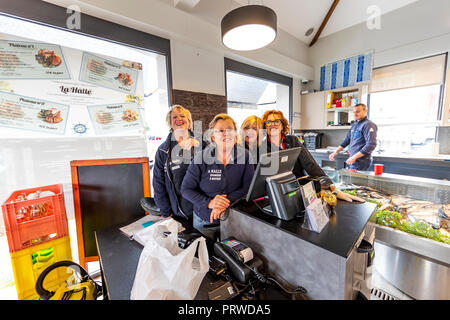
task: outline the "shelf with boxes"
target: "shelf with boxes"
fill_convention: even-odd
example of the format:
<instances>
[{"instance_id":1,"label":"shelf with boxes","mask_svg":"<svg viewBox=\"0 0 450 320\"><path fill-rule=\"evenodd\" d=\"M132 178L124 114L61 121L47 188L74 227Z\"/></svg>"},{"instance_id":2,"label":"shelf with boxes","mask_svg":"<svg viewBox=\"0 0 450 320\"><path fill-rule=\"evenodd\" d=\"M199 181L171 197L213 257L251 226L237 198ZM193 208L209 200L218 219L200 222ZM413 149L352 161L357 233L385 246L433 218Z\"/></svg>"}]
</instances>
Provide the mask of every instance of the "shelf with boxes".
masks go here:
<instances>
[{"instance_id":1,"label":"shelf with boxes","mask_svg":"<svg viewBox=\"0 0 450 320\"><path fill-rule=\"evenodd\" d=\"M344 88L326 92L326 100L325 107L326 109L325 118L326 128L337 128L348 127L354 119L352 111L354 106L360 103L361 91L361 87L359 86Z\"/></svg>"},{"instance_id":2,"label":"shelf with boxes","mask_svg":"<svg viewBox=\"0 0 450 320\"><path fill-rule=\"evenodd\" d=\"M327 91L323 91L303 94L301 96L301 124L300 128L303 130L338 129L348 129L353 119L353 106L359 103L367 103L367 95L368 87L367 83L361 83L355 86L336 89Z\"/></svg>"},{"instance_id":3,"label":"shelf with boxes","mask_svg":"<svg viewBox=\"0 0 450 320\"><path fill-rule=\"evenodd\" d=\"M11 259L18 300L34 300L39 298L35 288L36 281L40 274L49 266L56 262L66 260L72 261L72 256L67 217L65 207L63 188L61 184L20 190L13 192L10 196L2 205L3 216ZM44 287L49 290L55 289L69 277L65 272L59 271L51 274L44 283Z\"/></svg>"}]
</instances>

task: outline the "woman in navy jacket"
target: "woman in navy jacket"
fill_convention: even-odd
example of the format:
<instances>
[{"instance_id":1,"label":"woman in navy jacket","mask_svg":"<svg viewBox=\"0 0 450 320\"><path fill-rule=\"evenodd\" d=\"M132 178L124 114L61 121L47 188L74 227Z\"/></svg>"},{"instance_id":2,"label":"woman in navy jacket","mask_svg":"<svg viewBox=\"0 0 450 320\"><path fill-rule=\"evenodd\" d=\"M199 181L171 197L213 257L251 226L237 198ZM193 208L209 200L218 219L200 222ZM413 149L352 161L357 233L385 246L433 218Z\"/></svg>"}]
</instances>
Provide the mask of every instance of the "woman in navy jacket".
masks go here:
<instances>
[{"instance_id":1,"label":"woman in navy jacket","mask_svg":"<svg viewBox=\"0 0 450 320\"><path fill-rule=\"evenodd\" d=\"M248 151L236 143L237 137L235 121L226 114L219 114L210 122L211 143L202 152L197 154L188 169L182 184L181 189L183 196L194 204L194 228L201 232L204 236L213 239L219 230L219 220L233 203L242 198L247 194L254 172L253 166L250 162Z\"/></svg>"},{"instance_id":2,"label":"woman in navy jacket","mask_svg":"<svg viewBox=\"0 0 450 320\"><path fill-rule=\"evenodd\" d=\"M202 145L193 137L192 128L192 119L189 111L180 105L174 105L169 111L166 118L167 123L171 129L166 141L161 144L156 153L153 174L154 199L160 210L162 216L168 217L174 215L192 221L192 216L193 208L192 203L181 196L181 185L188 167L196 152L201 151Z\"/></svg>"}]
</instances>

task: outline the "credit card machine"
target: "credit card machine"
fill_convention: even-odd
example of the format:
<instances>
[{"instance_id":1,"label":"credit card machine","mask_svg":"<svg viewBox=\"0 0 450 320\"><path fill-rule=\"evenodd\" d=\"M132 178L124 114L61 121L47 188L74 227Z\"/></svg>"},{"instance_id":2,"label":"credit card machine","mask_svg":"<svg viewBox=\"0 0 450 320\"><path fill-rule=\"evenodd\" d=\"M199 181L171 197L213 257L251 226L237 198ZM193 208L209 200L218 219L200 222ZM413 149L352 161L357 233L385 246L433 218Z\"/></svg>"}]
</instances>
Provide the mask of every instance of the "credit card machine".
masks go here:
<instances>
[{"instance_id":1,"label":"credit card machine","mask_svg":"<svg viewBox=\"0 0 450 320\"><path fill-rule=\"evenodd\" d=\"M271 208L271 212L266 212L283 220L291 220L305 212L299 183L295 175L291 172L282 174L269 177L266 178L266 189L270 202Z\"/></svg>"},{"instance_id":2,"label":"credit card machine","mask_svg":"<svg viewBox=\"0 0 450 320\"><path fill-rule=\"evenodd\" d=\"M248 266L255 268L258 270L263 268L263 263L261 259L254 255L250 247L232 237L214 243L214 254L225 261L231 273L238 282L245 283L249 280L249 278L252 273Z\"/></svg>"}]
</instances>

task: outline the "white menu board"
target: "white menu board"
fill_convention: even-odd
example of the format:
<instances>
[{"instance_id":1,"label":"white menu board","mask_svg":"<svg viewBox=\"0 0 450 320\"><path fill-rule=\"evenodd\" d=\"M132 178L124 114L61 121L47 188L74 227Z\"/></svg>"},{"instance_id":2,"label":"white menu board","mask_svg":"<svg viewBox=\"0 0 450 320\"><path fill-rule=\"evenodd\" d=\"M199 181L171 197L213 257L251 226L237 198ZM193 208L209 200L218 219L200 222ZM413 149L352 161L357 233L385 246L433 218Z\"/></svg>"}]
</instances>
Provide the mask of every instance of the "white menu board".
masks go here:
<instances>
[{"instance_id":1,"label":"white menu board","mask_svg":"<svg viewBox=\"0 0 450 320\"><path fill-rule=\"evenodd\" d=\"M109 58L107 59L84 51L82 59L79 80L121 92L134 95L136 90L136 86L138 77L138 70L124 65L125 61Z\"/></svg>"},{"instance_id":2,"label":"white menu board","mask_svg":"<svg viewBox=\"0 0 450 320\"><path fill-rule=\"evenodd\" d=\"M35 98L28 97L7 92L0 91L0 126L11 127L22 129L58 134L63 135L65 132L68 114L70 107L67 105Z\"/></svg>"},{"instance_id":3,"label":"white menu board","mask_svg":"<svg viewBox=\"0 0 450 320\"><path fill-rule=\"evenodd\" d=\"M92 123L93 123L96 134L104 134L122 131L134 130L143 128L142 115L139 109L139 105L135 103L119 103L115 104L95 105L87 107Z\"/></svg>"},{"instance_id":4,"label":"white menu board","mask_svg":"<svg viewBox=\"0 0 450 320\"><path fill-rule=\"evenodd\" d=\"M70 75L60 46L46 43L0 40L0 79L42 79L46 80L51 79L71 79Z\"/></svg>"}]
</instances>

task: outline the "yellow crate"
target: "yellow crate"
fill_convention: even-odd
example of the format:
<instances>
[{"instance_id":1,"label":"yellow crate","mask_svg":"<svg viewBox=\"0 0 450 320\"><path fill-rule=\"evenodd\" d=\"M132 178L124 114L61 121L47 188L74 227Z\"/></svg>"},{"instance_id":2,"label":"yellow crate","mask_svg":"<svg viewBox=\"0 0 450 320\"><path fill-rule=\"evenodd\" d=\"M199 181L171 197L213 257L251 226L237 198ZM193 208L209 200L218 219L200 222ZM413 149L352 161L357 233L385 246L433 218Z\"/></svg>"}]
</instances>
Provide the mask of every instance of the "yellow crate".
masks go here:
<instances>
[{"instance_id":1,"label":"yellow crate","mask_svg":"<svg viewBox=\"0 0 450 320\"><path fill-rule=\"evenodd\" d=\"M11 253L11 259L17 293L19 300L37 300L39 297L35 289L36 282L40 274L49 266L56 262L66 260L72 261L72 253L70 243L70 237L66 236L61 238L28 248ZM53 291L67 279L68 276L66 268L58 268L48 274L44 281L43 287L48 290Z\"/></svg>"}]
</instances>

